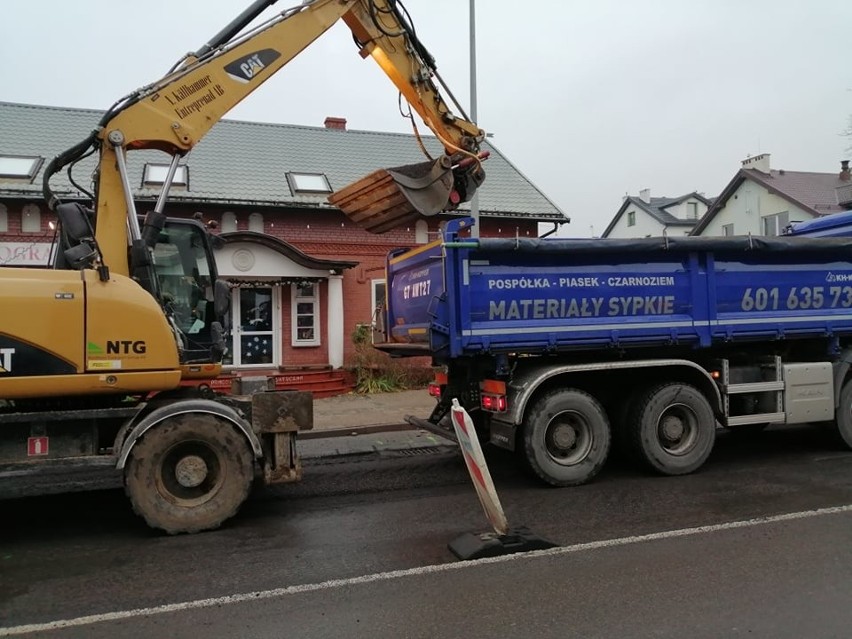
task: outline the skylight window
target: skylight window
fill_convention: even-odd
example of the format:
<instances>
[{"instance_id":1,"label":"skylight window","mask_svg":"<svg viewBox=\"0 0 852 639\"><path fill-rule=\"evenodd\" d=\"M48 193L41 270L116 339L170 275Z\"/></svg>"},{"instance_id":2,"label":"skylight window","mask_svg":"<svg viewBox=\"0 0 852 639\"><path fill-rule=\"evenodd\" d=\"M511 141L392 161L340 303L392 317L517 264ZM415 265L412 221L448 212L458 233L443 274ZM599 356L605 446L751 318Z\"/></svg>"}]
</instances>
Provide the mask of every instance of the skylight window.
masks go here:
<instances>
[{"instance_id":1,"label":"skylight window","mask_svg":"<svg viewBox=\"0 0 852 639\"><path fill-rule=\"evenodd\" d=\"M22 156L0 155L0 177L5 178L12 178L33 179L37 173L41 165L43 158L39 156Z\"/></svg>"},{"instance_id":2,"label":"skylight window","mask_svg":"<svg viewBox=\"0 0 852 639\"><path fill-rule=\"evenodd\" d=\"M330 193L331 189L327 177L323 174L299 173L289 172L287 177L291 190L295 193Z\"/></svg>"},{"instance_id":3,"label":"skylight window","mask_svg":"<svg viewBox=\"0 0 852 639\"><path fill-rule=\"evenodd\" d=\"M168 174L169 165L165 164L152 164L150 163L145 165L143 181L143 186L159 185L163 184ZM188 170L186 165L179 165L175 173L172 186L187 186L188 182Z\"/></svg>"}]
</instances>

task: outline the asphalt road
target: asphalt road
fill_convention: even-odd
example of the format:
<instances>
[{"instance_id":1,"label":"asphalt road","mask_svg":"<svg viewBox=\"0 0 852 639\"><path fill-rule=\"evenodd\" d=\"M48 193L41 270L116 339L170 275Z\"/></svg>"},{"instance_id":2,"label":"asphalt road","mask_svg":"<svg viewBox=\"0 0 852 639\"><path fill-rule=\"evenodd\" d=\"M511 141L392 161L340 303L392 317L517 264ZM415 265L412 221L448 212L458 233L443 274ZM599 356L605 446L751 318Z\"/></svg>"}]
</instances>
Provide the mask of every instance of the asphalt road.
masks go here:
<instances>
[{"instance_id":1,"label":"asphalt road","mask_svg":"<svg viewBox=\"0 0 852 639\"><path fill-rule=\"evenodd\" d=\"M852 454L838 449L818 429L769 430L752 441L721 434L711 460L698 474L677 478L653 477L619 463L610 463L595 483L575 489L547 489L517 470L507 454L491 454L492 471L511 525L524 525L562 546L553 550L484 562L456 562L446 544L462 532L486 530L485 519L458 456L453 451L317 460L306 468L304 482L257 493L234 521L218 532L168 538L149 531L134 517L119 491L0 502L0 636L91 637L503 637L848 637L852 620Z\"/></svg>"}]
</instances>

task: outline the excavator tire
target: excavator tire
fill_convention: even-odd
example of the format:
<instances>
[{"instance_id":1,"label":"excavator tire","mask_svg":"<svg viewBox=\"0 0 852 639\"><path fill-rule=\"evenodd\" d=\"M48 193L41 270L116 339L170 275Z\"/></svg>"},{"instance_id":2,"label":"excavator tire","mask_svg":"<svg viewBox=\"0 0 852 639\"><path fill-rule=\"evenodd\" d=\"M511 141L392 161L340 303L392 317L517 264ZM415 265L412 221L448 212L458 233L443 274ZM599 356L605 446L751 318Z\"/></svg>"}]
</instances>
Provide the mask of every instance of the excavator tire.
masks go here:
<instances>
[{"instance_id":1,"label":"excavator tire","mask_svg":"<svg viewBox=\"0 0 852 639\"><path fill-rule=\"evenodd\" d=\"M216 528L236 513L249 494L253 478L254 462L252 453L244 437L223 420L207 413L189 413L169 418L145 434L132 450L125 471L125 489L135 512L151 526L170 534L193 533Z\"/></svg>"}]
</instances>

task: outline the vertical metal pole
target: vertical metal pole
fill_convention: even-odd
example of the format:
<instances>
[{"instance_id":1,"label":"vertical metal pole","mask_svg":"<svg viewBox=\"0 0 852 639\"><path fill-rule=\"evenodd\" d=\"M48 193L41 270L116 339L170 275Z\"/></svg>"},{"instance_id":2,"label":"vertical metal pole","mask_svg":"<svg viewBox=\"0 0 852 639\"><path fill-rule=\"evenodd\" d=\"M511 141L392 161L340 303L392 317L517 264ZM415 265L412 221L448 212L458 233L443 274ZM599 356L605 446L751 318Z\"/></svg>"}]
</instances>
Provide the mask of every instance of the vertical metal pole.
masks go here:
<instances>
[{"instance_id":1,"label":"vertical metal pole","mask_svg":"<svg viewBox=\"0 0 852 639\"><path fill-rule=\"evenodd\" d=\"M477 121L476 69L476 50L475 27L475 0L470 0L470 17L469 21L470 25L470 116L475 124ZM471 236L475 238L480 237L480 221L478 199L478 190L470 200L471 216L474 220L474 224L471 230Z\"/></svg>"}]
</instances>

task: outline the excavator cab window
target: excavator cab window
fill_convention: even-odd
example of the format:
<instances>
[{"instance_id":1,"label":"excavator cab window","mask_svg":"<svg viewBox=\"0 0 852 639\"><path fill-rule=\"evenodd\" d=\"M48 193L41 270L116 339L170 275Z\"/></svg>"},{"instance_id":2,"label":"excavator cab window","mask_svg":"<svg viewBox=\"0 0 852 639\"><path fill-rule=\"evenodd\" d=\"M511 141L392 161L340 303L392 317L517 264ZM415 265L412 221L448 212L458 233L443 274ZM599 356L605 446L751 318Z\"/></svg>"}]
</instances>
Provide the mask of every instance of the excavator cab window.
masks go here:
<instances>
[{"instance_id":1,"label":"excavator cab window","mask_svg":"<svg viewBox=\"0 0 852 639\"><path fill-rule=\"evenodd\" d=\"M184 340L184 349L189 359L198 360L202 352L209 358L210 349L218 339L216 333L221 331L221 318L216 316L215 307L216 270L206 230L203 226L192 220L169 219L160 233L153 249L153 261L164 308Z\"/></svg>"}]
</instances>

